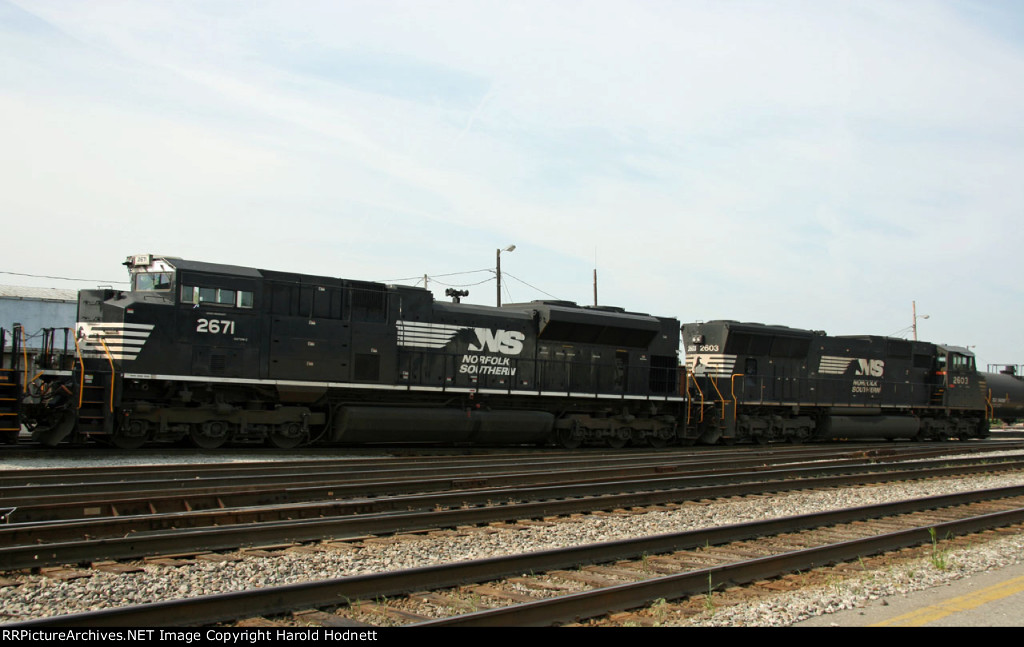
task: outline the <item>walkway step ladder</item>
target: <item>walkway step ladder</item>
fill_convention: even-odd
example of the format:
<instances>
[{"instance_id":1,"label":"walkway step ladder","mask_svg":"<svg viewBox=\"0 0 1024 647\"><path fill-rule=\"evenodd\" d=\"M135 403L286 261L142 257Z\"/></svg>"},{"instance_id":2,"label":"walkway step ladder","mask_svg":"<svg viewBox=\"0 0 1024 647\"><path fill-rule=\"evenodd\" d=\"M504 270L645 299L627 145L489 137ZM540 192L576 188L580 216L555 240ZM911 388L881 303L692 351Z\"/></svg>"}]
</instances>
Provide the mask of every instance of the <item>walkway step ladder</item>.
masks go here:
<instances>
[{"instance_id":1,"label":"walkway step ladder","mask_svg":"<svg viewBox=\"0 0 1024 647\"><path fill-rule=\"evenodd\" d=\"M0 438L3 442L12 444L17 442L21 426L20 421L21 387L20 380L20 373L17 369L9 368L0 368Z\"/></svg>"},{"instance_id":2,"label":"walkway step ladder","mask_svg":"<svg viewBox=\"0 0 1024 647\"><path fill-rule=\"evenodd\" d=\"M107 372L90 372L85 374L84 379L80 381L81 387L80 402L78 414L78 429L80 433L89 436L110 436L113 431L113 414L111 407L112 374Z\"/></svg>"},{"instance_id":3,"label":"walkway step ladder","mask_svg":"<svg viewBox=\"0 0 1024 647\"><path fill-rule=\"evenodd\" d=\"M12 444L17 443L21 427L20 412L22 391L20 362L21 356L22 331L20 325L16 324L13 331L8 331L0 327L0 442ZM3 351L6 347L8 334L10 334L10 365L5 367L3 359Z\"/></svg>"}]
</instances>

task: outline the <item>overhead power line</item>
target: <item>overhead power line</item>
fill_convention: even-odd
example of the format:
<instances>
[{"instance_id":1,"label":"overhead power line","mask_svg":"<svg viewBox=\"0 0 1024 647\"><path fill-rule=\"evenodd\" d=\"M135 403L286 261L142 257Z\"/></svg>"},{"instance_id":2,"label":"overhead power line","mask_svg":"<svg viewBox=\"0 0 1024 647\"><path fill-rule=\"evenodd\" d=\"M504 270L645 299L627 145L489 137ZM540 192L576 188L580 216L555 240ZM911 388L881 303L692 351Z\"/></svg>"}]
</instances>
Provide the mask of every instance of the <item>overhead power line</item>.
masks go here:
<instances>
[{"instance_id":1,"label":"overhead power line","mask_svg":"<svg viewBox=\"0 0 1024 647\"><path fill-rule=\"evenodd\" d=\"M485 272L493 273L494 269L487 268L478 270L459 272L436 275L428 275L429 280L436 280L436 277L440 277L455 276L465 274L471 274ZM379 281L382 283L391 283L403 281L417 280L421 281L424 275L420 275L416 276L403 278L391 279Z\"/></svg>"},{"instance_id":2,"label":"overhead power line","mask_svg":"<svg viewBox=\"0 0 1024 647\"><path fill-rule=\"evenodd\" d=\"M490 282L496 279L490 277L481 281L473 283L457 284L446 283L437 279L433 277L429 277L432 282L449 287L470 287Z\"/></svg>"},{"instance_id":3,"label":"overhead power line","mask_svg":"<svg viewBox=\"0 0 1024 647\"><path fill-rule=\"evenodd\" d=\"M446 287L471 287L491 282L495 280L495 268L485 268L483 269L434 275L427 275L427 279L431 282L437 283ZM439 280L440 277L446 277L478 273L489 273L491 276L481 281L469 283L449 283ZM502 272L503 276L507 276L538 292L556 300L563 300L558 297L538 288L507 272ZM424 275L380 281L383 283L395 283L405 281L417 281L414 285L418 285L422 283Z\"/></svg>"},{"instance_id":4,"label":"overhead power line","mask_svg":"<svg viewBox=\"0 0 1024 647\"><path fill-rule=\"evenodd\" d=\"M556 300L563 300L556 296L546 292L537 287L530 284L517 277L506 272L502 272L503 276L508 276L529 287Z\"/></svg>"},{"instance_id":5,"label":"overhead power line","mask_svg":"<svg viewBox=\"0 0 1024 647\"><path fill-rule=\"evenodd\" d=\"M125 284L129 283L128 281L118 280L104 280L92 279L76 278L42 275L38 275L5 271L0 271L0 274L5 274L25 277L49 279L56 280L75 281L95 283L116 283Z\"/></svg>"}]
</instances>

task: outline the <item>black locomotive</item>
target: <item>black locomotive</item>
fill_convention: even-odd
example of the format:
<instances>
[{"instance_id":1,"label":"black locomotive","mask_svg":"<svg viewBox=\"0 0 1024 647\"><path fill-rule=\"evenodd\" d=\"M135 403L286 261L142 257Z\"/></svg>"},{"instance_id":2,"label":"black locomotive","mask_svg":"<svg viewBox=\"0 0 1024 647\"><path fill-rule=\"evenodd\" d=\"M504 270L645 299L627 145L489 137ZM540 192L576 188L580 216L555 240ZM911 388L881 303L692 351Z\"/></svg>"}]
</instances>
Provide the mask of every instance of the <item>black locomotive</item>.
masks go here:
<instances>
[{"instance_id":1,"label":"black locomotive","mask_svg":"<svg viewBox=\"0 0 1024 647\"><path fill-rule=\"evenodd\" d=\"M678 321L611 308L588 308L565 302L510 303L498 308L438 301L425 289L189 261L170 257L139 255L127 259L132 289L81 291L73 364L43 373L36 405L25 408L36 439L52 445L70 436L103 439L123 448L188 438L199 447L214 448L226 443L270 443L283 449L305 443L415 442L544 443L556 438L568 447L587 442L664 444L676 436L675 412L681 399L677 379Z\"/></svg>"},{"instance_id":2,"label":"black locomotive","mask_svg":"<svg viewBox=\"0 0 1024 647\"><path fill-rule=\"evenodd\" d=\"M76 330L49 330L38 369L0 370L0 428L7 440L17 439L17 419L33 431L33 439L51 446L66 440L100 440L123 448L188 439L198 447L263 443L283 448L316 443L503 443L605 445L828 439L857 437L923 439L986 437L989 418L1020 415L1024 383L1014 376L979 373L968 349L882 337L831 337L816 331L725 321L681 325L677 319L558 301L540 301L491 307L438 301L425 289L191 261L165 256L129 256L130 290L81 290ZM678 365L680 330L686 343L686 366Z\"/></svg>"},{"instance_id":3,"label":"black locomotive","mask_svg":"<svg viewBox=\"0 0 1024 647\"><path fill-rule=\"evenodd\" d=\"M715 321L683 325L692 398L703 420L698 420L704 441L743 439L757 441L853 438L857 437L919 439L987 437L991 412L986 375L977 371L973 354L966 348L875 336L828 336L824 332L730 321Z\"/></svg>"}]
</instances>

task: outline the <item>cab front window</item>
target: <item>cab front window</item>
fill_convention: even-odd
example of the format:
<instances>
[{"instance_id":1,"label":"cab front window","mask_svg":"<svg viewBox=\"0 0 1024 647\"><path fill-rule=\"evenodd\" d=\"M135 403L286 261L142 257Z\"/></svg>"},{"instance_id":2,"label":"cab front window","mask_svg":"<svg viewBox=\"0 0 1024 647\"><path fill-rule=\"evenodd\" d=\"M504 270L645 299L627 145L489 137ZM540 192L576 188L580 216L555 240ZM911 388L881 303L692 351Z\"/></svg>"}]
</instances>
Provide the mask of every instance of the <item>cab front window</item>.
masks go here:
<instances>
[{"instance_id":1,"label":"cab front window","mask_svg":"<svg viewBox=\"0 0 1024 647\"><path fill-rule=\"evenodd\" d=\"M132 284L133 291L164 291L172 289L173 279L173 274L168 272L154 272L150 273L134 273Z\"/></svg>"}]
</instances>

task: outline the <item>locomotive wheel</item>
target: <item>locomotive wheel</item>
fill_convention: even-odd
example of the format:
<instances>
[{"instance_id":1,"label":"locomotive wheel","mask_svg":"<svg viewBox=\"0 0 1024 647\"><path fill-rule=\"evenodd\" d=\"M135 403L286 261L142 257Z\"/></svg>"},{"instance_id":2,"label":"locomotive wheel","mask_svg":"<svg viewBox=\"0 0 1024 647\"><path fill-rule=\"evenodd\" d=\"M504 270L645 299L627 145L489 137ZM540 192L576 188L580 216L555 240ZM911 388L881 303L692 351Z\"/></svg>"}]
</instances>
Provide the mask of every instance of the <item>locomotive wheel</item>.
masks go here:
<instances>
[{"instance_id":1,"label":"locomotive wheel","mask_svg":"<svg viewBox=\"0 0 1024 647\"><path fill-rule=\"evenodd\" d=\"M213 421L200 424L196 424L190 425L190 431L189 435L192 442L196 447L203 449L215 449L220 447L228 440L229 434L229 427L228 423L220 421Z\"/></svg>"},{"instance_id":2,"label":"locomotive wheel","mask_svg":"<svg viewBox=\"0 0 1024 647\"><path fill-rule=\"evenodd\" d=\"M609 447L615 449L621 449L627 445L631 436L632 430L628 428L621 428L613 431L611 435L606 438L606 442Z\"/></svg>"},{"instance_id":3,"label":"locomotive wheel","mask_svg":"<svg viewBox=\"0 0 1024 647\"><path fill-rule=\"evenodd\" d=\"M575 429L567 430L558 430L556 434L557 441L563 448L570 449L574 449L579 448L582 443L582 438Z\"/></svg>"},{"instance_id":4,"label":"locomotive wheel","mask_svg":"<svg viewBox=\"0 0 1024 647\"><path fill-rule=\"evenodd\" d=\"M128 422L119 429L115 431L110 441L115 447L127 450L133 450L141 448L147 442L148 438L149 425L146 421L140 420L133 420Z\"/></svg>"},{"instance_id":5,"label":"locomotive wheel","mask_svg":"<svg viewBox=\"0 0 1024 647\"><path fill-rule=\"evenodd\" d=\"M305 439L305 435L300 424L293 422L275 426L268 436L268 443L272 446L279 449L291 449L300 445Z\"/></svg>"},{"instance_id":6,"label":"locomotive wheel","mask_svg":"<svg viewBox=\"0 0 1024 647\"><path fill-rule=\"evenodd\" d=\"M626 446L629 439L616 435L606 439L606 444L611 448L616 449L620 449Z\"/></svg>"}]
</instances>

